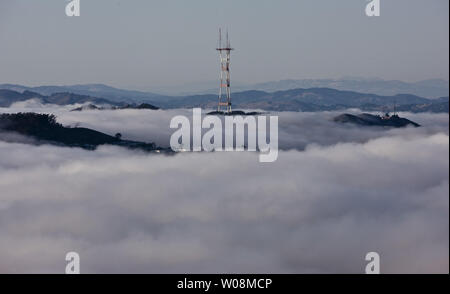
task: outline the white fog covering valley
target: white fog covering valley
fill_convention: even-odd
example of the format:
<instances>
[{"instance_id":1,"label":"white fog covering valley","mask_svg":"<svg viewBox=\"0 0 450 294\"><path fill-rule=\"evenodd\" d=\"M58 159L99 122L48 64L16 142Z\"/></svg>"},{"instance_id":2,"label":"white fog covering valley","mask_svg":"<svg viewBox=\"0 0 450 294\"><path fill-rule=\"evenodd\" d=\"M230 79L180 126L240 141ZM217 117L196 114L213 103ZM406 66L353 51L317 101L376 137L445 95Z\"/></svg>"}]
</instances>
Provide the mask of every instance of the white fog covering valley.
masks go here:
<instances>
[{"instance_id":1,"label":"white fog covering valley","mask_svg":"<svg viewBox=\"0 0 450 294\"><path fill-rule=\"evenodd\" d=\"M174 155L152 154L104 145L94 151L48 145L32 145L33 139L9 133L0 133L0 273L64 273L66 252L73 251L80 253L82 273L248 273L363 273L366 264L365 253L375 251L381 255L381 273L448 273L449 267L449 114L399 113L404 117L421 124L419 128L390 129L368 128L337 124L331 119L342 112L282 112L269 114L279 116L279 152L277 162L260 163L256 152L185 152ZM14 104L9 108L0 108L0 113L33 112L55 114L62 125L87 127L112 135L120 132L124 139L151 142L167 148L172 131L169 127L171 117L182 114L192 118L192 109L160 110L115 110L71 112L77 105L63 106L43 105L33 100ZM359 112L355 109L346 112Z\"/></svg>"}]
</instances>

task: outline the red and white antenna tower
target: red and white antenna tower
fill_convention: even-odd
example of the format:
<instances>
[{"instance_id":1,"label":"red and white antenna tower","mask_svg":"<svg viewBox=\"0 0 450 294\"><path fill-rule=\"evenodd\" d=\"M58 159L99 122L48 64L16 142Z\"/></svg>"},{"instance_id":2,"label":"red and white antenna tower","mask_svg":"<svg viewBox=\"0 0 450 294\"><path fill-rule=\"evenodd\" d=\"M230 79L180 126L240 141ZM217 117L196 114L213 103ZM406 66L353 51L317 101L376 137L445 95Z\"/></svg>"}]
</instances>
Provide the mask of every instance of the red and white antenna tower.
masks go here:
<instances>
[{"instance_id":1,"label":"red and white antenna tower","mask_svg":"<svg viewBox=\"0 0 450 294\"><path fill-rule=\"evenodd\" d=\"M233 49L230 44L230 41L228 36L228 32L226 32L226 39L225 44L222 44L222 33L220 28L219 31L219 43L216 49L219 53L220 61L221 65L220 78L220 83L218 99L218 111L221 111L221 106L225 106L225 113L231 113L232 110L231 105L230 75L230 53Z\"/></svg>"}]
</instances>

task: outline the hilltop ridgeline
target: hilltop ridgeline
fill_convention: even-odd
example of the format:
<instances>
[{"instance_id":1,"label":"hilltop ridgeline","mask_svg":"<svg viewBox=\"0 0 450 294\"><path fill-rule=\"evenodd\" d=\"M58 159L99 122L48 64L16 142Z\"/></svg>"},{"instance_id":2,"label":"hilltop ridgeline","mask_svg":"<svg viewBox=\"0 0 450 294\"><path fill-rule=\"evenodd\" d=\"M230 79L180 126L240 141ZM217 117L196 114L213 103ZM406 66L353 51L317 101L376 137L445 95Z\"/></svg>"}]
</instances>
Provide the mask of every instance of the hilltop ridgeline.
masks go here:
<instances>
[{"instance_id":1,"label":"hilltop ridgeline","mask_svg":"<svg viewBox=\"0 0 450 294\"><path fill-rule=\"evenodd\" d=\"M24 113L15 113L13 114L0 114L0 132L12 132L33 138L36 144L50 144L69 147L79 147L84 149L93 150L102 145L111 145L120 146L132 149L137 149L145 151L161 151L165 149L158 148L154 143L148 143L126 140L121 140L122 135L118 132L114 137L101 132L87 128L77 127L66 127L57 122L55 116L50 114ZM3 138L0 133L0 140Z\"/></svg>"}]
</instances>

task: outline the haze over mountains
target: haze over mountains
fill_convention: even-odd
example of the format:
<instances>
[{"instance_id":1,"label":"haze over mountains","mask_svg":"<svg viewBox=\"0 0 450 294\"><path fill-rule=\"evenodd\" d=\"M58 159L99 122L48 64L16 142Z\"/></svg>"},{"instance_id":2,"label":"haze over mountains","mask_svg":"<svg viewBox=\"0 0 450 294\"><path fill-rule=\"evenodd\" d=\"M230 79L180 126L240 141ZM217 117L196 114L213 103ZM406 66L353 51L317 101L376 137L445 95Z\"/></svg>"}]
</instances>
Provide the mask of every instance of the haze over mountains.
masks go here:
<instances>
[{"instance_id":1,"label":"haze over mountains","mask_svg":"<svg viewBox=\"0 0 450 294\"><path fill-rule=\"evenodd\" d=\"M59 86L44 86L30 87L14 84L0 84L0 89L12 90L14 91L21 92L28 91L37 93L41 95L49 96L55 93L71 93L81 95L106 98L112 102L124 102L124 101L133 103L140 102L147 102L153 100L158 101L158 100L167 98L166 96L147 92L120 89L101 84L87 84L81 85Z\"/></svg>"},{"instance_id":2,"label":"haze over mountains","mask_svg":"<svg viewBox=\"0 0 450 294\"><path fill-rule=\"evenodd\" d=\"M383 111L392 111L395 105L402 106L405 111L428 112L426 111L441 112L448 112L448 97L443 97L436 99L430 99L408 94L400 94L393 96L384 96L347 91L343 91L327 88L311 88L309 89L295 89L270 93L256 90L233 93L232 99L234 108L251 109L260 109L274 111L316 111L337 110L351 108L359 108L364 110ZM192 107L215 108L217 104L217 99L216 95L193 95L195 96L175 97L166 101L161 101L161 107L166 108L181 108Z\"/></svg>"},{"instance_id":3,"label":"haze over mountains","mask_svg":"<svg viewBox=\"0 0 450 294\"><path fill-rule=\"evenodd\" d=\"M301 88L331 88L346 91L351 91L389 96L400 94L411 94L428 98L437 98L449 95L449 82L442 79L431 79L414 82L407 82L396 80L385 80L377 78L368 78L346 77L339 79L286 79L253 84L246 84L237 82L233 82L232 89L235 92L254 90L269 92L273 92ZM207 83L194 83L175 87L165 88L156 88L155 92L173 95L215 94L217 91L217 81L211 81Z\"/></svg>"},{"instance_id":4,"label":"haze over mountains","mask_svg":"<svg viewBox=\"0 0 450 294\"><path fill-rule=\"evenodd\" d=\"M351 108L358 108L368 111L392 111L395 104L401 111L422 112L449 112L448 95L448 82L441 80L431 80L414 83L408 83L396 81L370 80L324 80L288 80L277 82L261 84L255 87L271 89L284 88L300 85L305 87L271 92L258 90L252 90L239 92L235 91L232 95L234 108L249 109L258 109L274 111L313 111L336 110ZM96 104L123 105L137 103L148 103L155 106L168 109L173 108L182 108L199 107L212 109L216 107L217 101L217 94L204 94L181 96L169 96L146 92L119 89L105 85L99 84L76 85L70 86L47 86L31 87L3 83L0 87L0 106L6 107L15 102L37 98L46 103L62 105L90 102ZM360 88L361 92L335 89L335 88ZM428 94L424 97L410 94L415 92ZM385 95L375 94L382 92L387 92L396 94ZM321 85L332 85L334 88L319 87ZM365 93L371 89L374 93ZM438 94L445 94L440 97L435 96Z\"/></svg>"},{"instance_id":5,"label":"haze over mountains","mask_svg":"<svg viewBox=\"0 0 450 294\"><path fill-rule=\"evenodd\" d=\"M411 94L427 98L437 98L449 95L449 81L441 79L431 79L414 82L406 82L398 80L385 80L378 78L345 77L340 79L287 79L251 84L247 84L233 81L232 88L233 92L256 90L268 92L272 92L288 90L300 88L331 88L339 90L376 94L386 96L390 96L398 94ZM172 96L186 96L202 94L217 94L217 81L208 81L208 82L185 84L180 86L160 87L154 87L152 92L120 89L102 84L89 84L57 86L53 85L45 86L30 87L14 84L0 84L0 89L8 89L22 92L26 90L36 92L44 95L48 95L59 92L70 92L84 95L108 97L108 99L115 101L120 101L125 98L130 99L151 99Z\"/></svg>"},{"instance_id":6,"label":"haze over mountains","mask_svg":"<svg viewBox=\"0 0 450 294\"><path fill-rule=\"evenodd\" d=\"M115 105L116 103L108 99L85 95L76 94L67 92L54 93L47 96L34 92L27 90L21 93L13 90L0 89L0 107L7 107L16 102L24 101L32 99L38 99L47 104L66 105L70 104L91 102L99 104L111 104Z\"/></svg>"},{"instance_id":7,"label":"haze over mountains","mask_svg":"<svg viewBox=\"0 0 450 294\"><path fill-rule=\"evenodd\" d=\"M449 95L449 82L441 79L432 79L409 83L397 80L391 80L356 78L343 78L341 79L303 79L299 80L289 79L255 84L247 87L237 88L240 90L247 90L252 89L270 92L300 88L331 88L346 91L351 91L376 94L386 96L392 96L398 94L409 94L429 98L437 98Z\"/></svg>"}]
</instances>

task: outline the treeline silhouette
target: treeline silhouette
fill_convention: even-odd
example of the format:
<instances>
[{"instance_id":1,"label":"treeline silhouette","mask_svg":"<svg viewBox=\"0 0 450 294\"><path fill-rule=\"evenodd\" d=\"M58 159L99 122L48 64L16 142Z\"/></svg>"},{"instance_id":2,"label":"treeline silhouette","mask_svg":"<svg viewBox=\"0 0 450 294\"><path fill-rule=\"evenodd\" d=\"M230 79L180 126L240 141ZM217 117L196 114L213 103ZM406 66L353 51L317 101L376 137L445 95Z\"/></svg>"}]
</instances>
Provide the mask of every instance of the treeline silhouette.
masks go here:
<instances>
[{"instance_id":1,"label":"treeline silhouette","mask_svg":"<svg viewBox=\"0 0 450 294\"><path fill-rule=\"evenodd\" d=\"M17 113L13 114L0 114L0 129L7 131L16 132L20 134L33 137L39 140L50 141L54 143L58 143L70 146L77 146L89 149L94 149L97 145L117 143L120 139L91 129L78 127L70 128L62 125L56 121L56 116L52 114L24 113Z\"/></svg>"}]
</instances>

